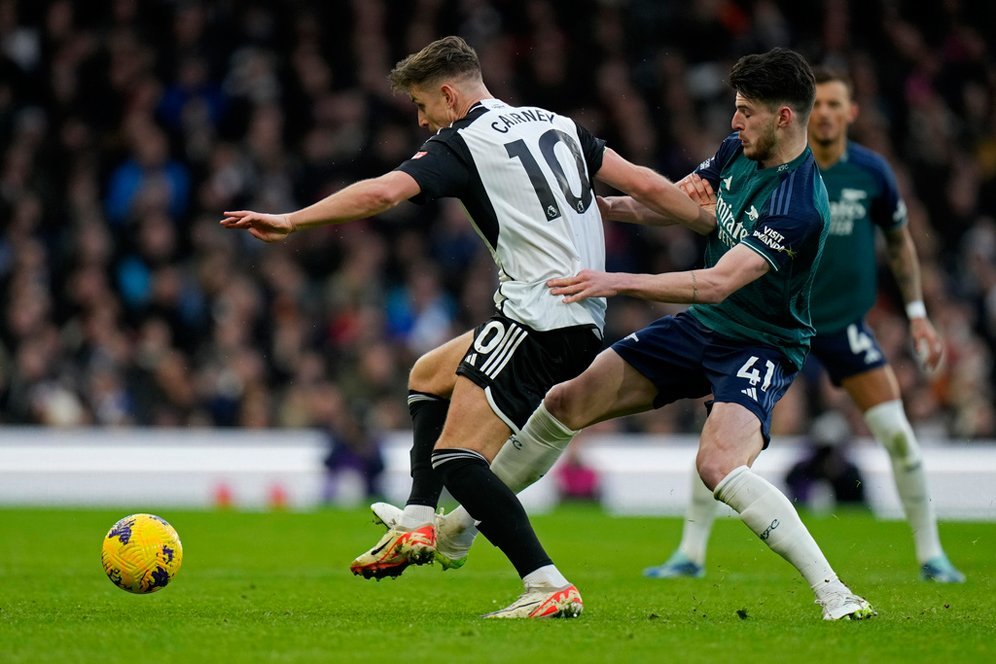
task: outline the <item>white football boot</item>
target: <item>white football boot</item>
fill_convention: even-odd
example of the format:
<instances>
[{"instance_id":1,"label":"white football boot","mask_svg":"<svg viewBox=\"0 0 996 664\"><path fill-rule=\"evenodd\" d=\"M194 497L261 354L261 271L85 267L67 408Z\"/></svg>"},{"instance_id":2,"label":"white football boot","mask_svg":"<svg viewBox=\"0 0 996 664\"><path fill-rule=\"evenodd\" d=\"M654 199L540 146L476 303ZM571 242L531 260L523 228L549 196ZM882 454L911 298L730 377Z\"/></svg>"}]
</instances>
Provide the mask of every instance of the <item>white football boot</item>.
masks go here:
<instances>
[{"instance_id":1,"label":"white football boot","mask_svg":"<svg viewBox=\"0 0 996 664\"><path fill-rule=\"evenodd\" d=\"M574 584L558 588L540 585L532 586L527 585L524 591L515 602L505 608L483 615L484 618L514 619L529 618L574 618L579 617L583 610L583 603L580 594Z\"/></svg>"}]
</instances>

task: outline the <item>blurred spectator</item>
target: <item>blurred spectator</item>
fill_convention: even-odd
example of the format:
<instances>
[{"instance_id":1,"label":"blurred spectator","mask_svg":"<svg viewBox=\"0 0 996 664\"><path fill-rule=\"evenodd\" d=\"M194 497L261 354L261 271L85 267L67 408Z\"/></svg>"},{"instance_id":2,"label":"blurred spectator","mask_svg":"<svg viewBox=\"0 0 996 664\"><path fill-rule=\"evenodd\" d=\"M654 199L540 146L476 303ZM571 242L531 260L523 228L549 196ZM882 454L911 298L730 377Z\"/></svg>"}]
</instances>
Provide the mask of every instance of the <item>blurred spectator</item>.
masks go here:
<instances>
[{"instance_id":1,"label":"blurred spectator","mask_svg":"<svg viewBox=\"0 0 996 664\"><path fill-rule=\"evenodd\" d=\"M189 201L190 177L186 165L170 157L167 139L162 130L147 122L136 120L126 130L130 147L130 156L111 173L106 198L106 215L112 225L120 228L132 222L144 213L167 212L173 220L179 221L185 218Z\"/></svg>"},{"instance_id":2,"label":"blurred spectator","mask_svg":"<svg viewBox=\"0 0 996 664\"><path fill-rule=\"evenodd\" d=\"M329 446L324 461L326 479L323 491L323 498L326 503L346 504L357 503L381 496L380 481L385 465L381 452L382 443L377 429L370 425L368 416L358 404L350 405L339 390L328 383L320 382L312 385L309 396L311 423L325 431Z\"/></svg>"},{"instance_id":3,"label":"blurred spectator","mask_svg":"<svg viewBox=\"0 0 996 664\"><path fill-rule=\"evenodd\" d=\"M597 502L600 496L600 481L597 471L583 461L579 446L576 442L568 448L566 453L556 467L556 478L559 494L561 501L580 502Z\"/></svg>"},{"instance_id":4,"label":"blurred spectator","mask_svg":"<svg viewBox=\"0 0 996 664\"><path fill-rule=\"evenodd\" d=\"M791 500L818 512L827 512L835 505L863 505L865 501L863 481L859 469L848 457L848 449L852 439L852 432L846 418L838 411L827 411L813 420L805 445L804 457L790 467L785 479L788 495Z\"/></svg>"}]
</instances>

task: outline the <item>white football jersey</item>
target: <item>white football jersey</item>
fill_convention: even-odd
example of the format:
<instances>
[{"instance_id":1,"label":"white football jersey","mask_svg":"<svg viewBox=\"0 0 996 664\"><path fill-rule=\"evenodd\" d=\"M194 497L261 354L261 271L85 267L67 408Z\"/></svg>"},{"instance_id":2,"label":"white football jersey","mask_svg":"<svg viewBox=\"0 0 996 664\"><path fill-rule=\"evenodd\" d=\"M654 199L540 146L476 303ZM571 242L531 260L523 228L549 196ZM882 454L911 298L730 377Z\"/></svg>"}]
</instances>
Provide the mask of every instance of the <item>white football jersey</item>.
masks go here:
<instances>
[{"instance_id":1,"label":"white football jersey","mask_svg":"<svg viewBox=\"0 0 996 664\"><path fill-rule=\"evenodd\" d=\"M497 99L484 99L474 105L465 117L431 137L412 158L397 167L418 181L422 192L411 200L419 203L443 197L460 198L477 232L489 248L498 268L499 286L494 297L498 312L535 330L544 331L580 325L604 326L606 298L593 298L565 305L559 296L551 295L546 285L547 279L572 275L586 268L604 271L605 249L602 222L592 188L594 176L600 167L605 144L566 117L535 107L512 107Z\"/></svg>"}]
</instances>

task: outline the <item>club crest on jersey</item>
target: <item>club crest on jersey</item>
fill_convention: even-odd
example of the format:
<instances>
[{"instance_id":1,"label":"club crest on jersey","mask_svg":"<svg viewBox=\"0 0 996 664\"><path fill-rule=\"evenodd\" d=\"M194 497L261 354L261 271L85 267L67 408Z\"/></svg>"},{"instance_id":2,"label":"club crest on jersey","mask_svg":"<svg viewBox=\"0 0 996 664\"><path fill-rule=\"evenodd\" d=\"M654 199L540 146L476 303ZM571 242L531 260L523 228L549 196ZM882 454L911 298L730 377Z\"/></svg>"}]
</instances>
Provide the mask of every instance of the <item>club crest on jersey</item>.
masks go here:
<instances>
[{"instance_id":1,"label":"club crest on jersey","mask_svg":"<svg viewBox=\"0 0 996 664\"><path fill-rule=\"evenodd\" d=\"M757 210L756 210L755 206L752 205L750 209L746 213L749 220L754 221L758 220L759 214Z\"/></svg>"}]
</instances>

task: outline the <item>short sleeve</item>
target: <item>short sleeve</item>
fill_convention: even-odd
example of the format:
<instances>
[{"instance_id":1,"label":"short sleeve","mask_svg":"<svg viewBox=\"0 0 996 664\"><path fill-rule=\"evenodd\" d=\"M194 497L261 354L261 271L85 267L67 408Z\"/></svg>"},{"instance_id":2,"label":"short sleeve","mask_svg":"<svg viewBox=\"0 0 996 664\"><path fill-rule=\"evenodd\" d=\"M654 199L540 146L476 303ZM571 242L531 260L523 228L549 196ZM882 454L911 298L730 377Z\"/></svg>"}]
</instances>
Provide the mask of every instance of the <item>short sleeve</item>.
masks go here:
<instances>
[{"instance_id":1,"label":"short sleeve","mask_svg":"<svg viewBox=\"0 0 996 664\"><path fill-rule=\"evenodd\" d=\"M800 216L781 215L777 216L761 216L753 232L741 242L762 256L771 266L773 270L778 271L789 263L811 239L822 231L823 221L815 211L812 215Z\"/></svg>"},{"instance_id":2,"label":"short sleeve","mask_svg":"<svg viewBox=\"0 0 996 664\"><path fill-rule=\"evenodd\" d=\"M589 181L593 180L596 173L600 170L603 160L606 141L596 137L583 127L575 123L585 161L587 165Z\"/></svg>"},{"instance_id":3,"label":"short sleeve","mask_svg":"<svg viewBox=\"0 0 996 664\"><path fill-rule=\"evenodd\" d=\"M879 173L882 189L879 197L873 202L870 214L873 222L885 231L896 229L906 225L908 220L906 204L902 198L894 175L891 169L884 160L880 160Z\"/></svg>"},{"instance_id":4,"label":"short sleeve","mask_svg":"<svg viewBox=\"0 0 996 664\"><path fill-rule=\"evenodd\" d=\"M469 169L453 147L449 145L445 137L438 134L424 143L417 152L394 169L407 173L420 185L420 193L411 198L412 202L421 204L445 197L458 197L465 191L469 178Z\"/></svg>"}]
</instances>

